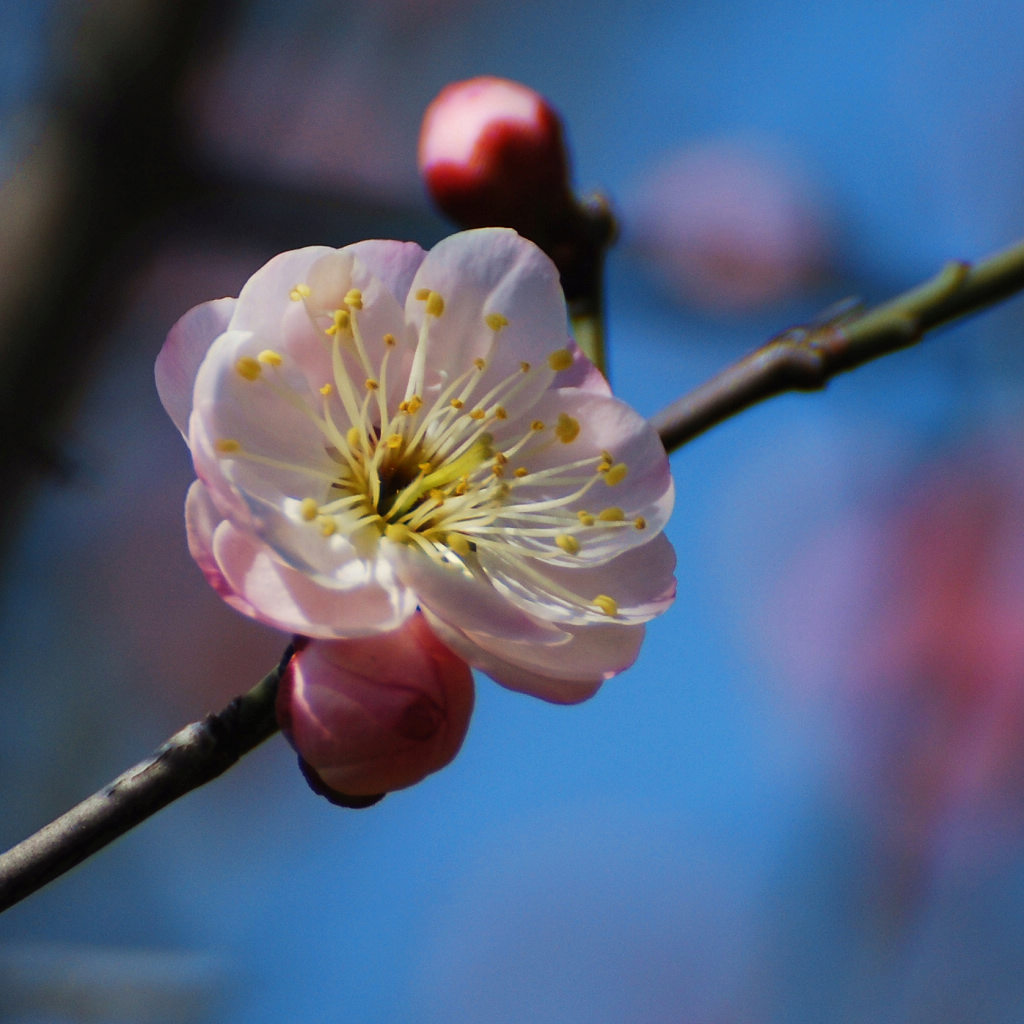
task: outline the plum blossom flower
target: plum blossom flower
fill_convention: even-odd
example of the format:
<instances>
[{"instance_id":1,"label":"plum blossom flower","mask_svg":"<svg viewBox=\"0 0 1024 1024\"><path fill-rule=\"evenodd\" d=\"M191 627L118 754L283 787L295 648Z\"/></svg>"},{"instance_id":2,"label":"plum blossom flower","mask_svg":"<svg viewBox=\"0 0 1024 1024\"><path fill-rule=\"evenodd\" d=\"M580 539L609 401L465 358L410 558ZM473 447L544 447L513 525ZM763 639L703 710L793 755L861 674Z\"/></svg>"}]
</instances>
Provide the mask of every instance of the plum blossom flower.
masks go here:
<instances>
[{"instance_id":1,"label":"plum blossom flower","mask_svg":"<svg viewBox=\"0 0 1024 1024\"><path fill-rule=\"evenodd\" d=\"M605 380L567 338L566 311L556 268L538 248L509 229L481 229L453 235L425 254L416 244L374 240L337 249L312 247L277 255L247 282L237 298L205 303L184 316L172 330L156 365L161 400L189 443L198 478L185 501L190 550L212 584L239 611L284 630L319 640L347 640L395 633L417 615L446 649L506 686L563 704L582 700L637 658L645 622L666 609L674 594L674 552L661 531L672 509L673 487L664 450L647 421L611 395Z\"/></svg>"}]
</instances>

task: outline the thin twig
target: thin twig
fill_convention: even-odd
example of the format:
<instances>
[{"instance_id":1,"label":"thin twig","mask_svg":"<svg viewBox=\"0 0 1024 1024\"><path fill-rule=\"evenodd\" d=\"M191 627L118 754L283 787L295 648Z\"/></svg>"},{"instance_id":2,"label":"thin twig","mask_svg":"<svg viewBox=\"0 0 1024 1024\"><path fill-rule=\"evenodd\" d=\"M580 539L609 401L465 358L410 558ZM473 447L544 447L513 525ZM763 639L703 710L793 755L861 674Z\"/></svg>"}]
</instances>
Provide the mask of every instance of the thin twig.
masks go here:
<instances>
[{"instance_id":1,"label":"thin twig","mask_svg":"<svg viewBox=\"0 0 1024 1024\"><path fill-rule=\"evenodd\" d=\"M30 837L0 856L0 913L52 881L181 796L216 778L278 730L274 708L279 678L293 651L290 646L278 666L245 695L234 700L222 711L181 729L149 757Z\"/></svg>"},{"instance_id":2,"label":"thin twig","mask_svg":"<svg viewBox=\"0 0 1024 1024\"><path fill-rule=\"evenodd\" d=\"M789 391L821 390L832 377L879 357L917 343L929 331L1010 296L1024 288L1024 241L973 265L960 262L949 263L936 277L892 300L859 315L785 331L654 416L651 421L669 452L674 450L716 424L765 399Z\"/></svg>"}]
</instances>

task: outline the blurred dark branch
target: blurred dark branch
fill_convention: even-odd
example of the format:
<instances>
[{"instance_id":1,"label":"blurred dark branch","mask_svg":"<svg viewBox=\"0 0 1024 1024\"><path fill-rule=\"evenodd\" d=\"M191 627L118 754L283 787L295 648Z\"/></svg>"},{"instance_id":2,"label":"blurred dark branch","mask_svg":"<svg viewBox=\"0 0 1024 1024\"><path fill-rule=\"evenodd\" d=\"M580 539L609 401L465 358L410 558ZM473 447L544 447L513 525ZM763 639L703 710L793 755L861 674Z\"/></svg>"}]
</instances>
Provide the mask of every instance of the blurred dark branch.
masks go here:
<instances>
[{"instance_id":1,"label":"blurred dark branch","mask_svg":"<svg viewBox=\"0 0 1024 1024\"><path fill-rule=\"evenodd\" d=\"M199 52L215 41L234 5L226 0L94 0L57 12L58 32L47 65L59 70L32 116L22 162L0 190L0 437L0 536L10 537L19 508L19 492L31 471L68 471L59 438L60 427L87 376L89 362L104 328L118 312L125 289L117 287L118 255L127 266L126 247L137 240L145 225L195 190L197 177L187 162L178 113L182 82Z\"/></svg>"},{"instance_id":2,"label":"blurred dark branch","mask_svg":"<svg viewBox=\"0 0 1024 1024\"><path fill-rule=\"evenodd\" d=\"M711 427L761 401L784 392L822 390L831 378L879 357L918 343L929 331L1024 290L1024 241L973 265L953 261L929 281L871 310L785 331L654 416L651 421L669 451L673 451Z\"/></svg>"},{"instance_id":3,"label":"blurred dark branch","mask_svg":"<svg viewBox=\"0 0 1024 1024\"><path fill-rule=\"evenodd\" d=\"M0 857L0 913L52 881L181 796L214 779L278 730L274 707L279 679L293 651L289 646L279 665L248 693L232 701L223 711L182 728L152 755Z\"/></svg>"}]
</instances>

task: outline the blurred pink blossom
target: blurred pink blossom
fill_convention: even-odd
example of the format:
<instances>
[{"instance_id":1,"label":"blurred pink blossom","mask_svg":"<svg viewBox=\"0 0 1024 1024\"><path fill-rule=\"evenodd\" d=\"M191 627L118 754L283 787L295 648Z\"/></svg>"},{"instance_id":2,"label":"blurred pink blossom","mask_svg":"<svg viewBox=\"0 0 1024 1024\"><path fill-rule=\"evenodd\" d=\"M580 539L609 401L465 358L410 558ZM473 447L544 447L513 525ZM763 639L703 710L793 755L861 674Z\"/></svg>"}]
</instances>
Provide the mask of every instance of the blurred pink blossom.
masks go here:
<instances>
[{"instance_id":1,"label":"blurred pink blossom","mask_svg":"<svg viewBox=\"0 0 1024 1024\"><path fill-rule=\"evenodd\" d=\"M325 640L378 637L386 647L417 612L445 647L508 687L564 704L586 699L608 678L632 664L647 620L665 610L674 595L674 552L661 531L672 508L673 488L664 449L646 421L610 394L605 380L570 342L557 270L540 250L508 229L483 229L452 236L426 254L415 244L369 240L338 250L318 246L279 255L253 276L236 299L220 299L192 309L172 330L157 363L157 384L163 404L189 442L198 475L185 504L191 551L213 585L239 611L290 632Z\"/></svg>"},{"instance_id":2,"label":"blurred pink blossom","mask_svg":"<svg viewBox=\"0 0 1024 1024\"><path fill-rule=\"evenodd\" d=\"M474 0L378 0L360 4L318 3L273 20L273 30L263 30L259 13L254 11L226 52L216 55L193 75L190 92L191 119L205 159L241 177L285 181L300 187L335 190L389 204L414 203L418 192L414 163L418 113L424 100L424 82L438 81L439 67L452 62L451 36L463 31L473 9L481 6Z\"/></svg>"},{"instance_id":3,"label":"blurred pink blossom","mask_svg":"<svg viewBox=\"0 0 1024 1024\"><path fill-rule=\"evenodd\" d=\"M1009 458L975 450L920 481L894 522L886 552L885 588L872 617L877 640L866 658L864 682L899 687L914 716L908 721L899 752L894 754L905 789L901 811L905 829L921 828L928 817L971 811L1024 825L1024 794L1020 786L1024 763L1024 489L1020 485L1020 467Z\"/></svg>"},{"instance_id":4,"label":"blurred pink blossom","mask_svg":"<svg viewBox=\"0 0 1024 1024\"><path fill-rule=\"evenodd\" d=\"M737 142L717 141L693 145L669 156L643 176L626 208L626 224L631 240L665 286L681 300L710 308L740 311L779 301L810 285L825 270L829 259L828 219L821 202L803 174L784 158Z\"/></svg>"},{"instance_id":5,"label":"blurred pink blossom","mask_svg":"<svg viewBox=\"0 0 1024 1024\"><path fill-rule=\"evenodd\" d=\"M799 565L775 597L772 633L789 668L835 688L850 713L846 720L861 791L875 799L889 837L904 854L920 857L945 841L974 856L1024 829L1024 515L1021 449L1004 440L1001 444L970 447L920 473L887 517L844 521L809 545Z\"/></svg>"}]
</instances>

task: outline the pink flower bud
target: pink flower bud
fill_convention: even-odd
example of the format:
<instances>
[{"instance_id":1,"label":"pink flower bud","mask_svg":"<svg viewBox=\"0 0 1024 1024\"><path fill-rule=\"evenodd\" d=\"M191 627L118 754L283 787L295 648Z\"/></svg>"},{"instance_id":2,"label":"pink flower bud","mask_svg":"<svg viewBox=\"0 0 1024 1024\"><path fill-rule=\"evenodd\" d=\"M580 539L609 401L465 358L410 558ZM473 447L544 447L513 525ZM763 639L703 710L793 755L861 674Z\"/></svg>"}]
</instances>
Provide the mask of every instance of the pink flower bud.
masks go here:
<instances>
[{"instance_id":1,"label":"pink flower bud","mask_svg":"<svg viewBox=\"0 0 1024 1024\"><path fill-rule=\"evenodd\" d=\"M277 714L281 727L299 754L313 788L327 796L367 797L406 787L447 765L458 752L467 730L475 696L470 668L436 639L419 613L397 630L364 638L335 641L303 641L282 679L277 700ZM369 800L343 801L353 806L365 805Z\"/></svg>"},{"instance_id":2,"label":"pink flower bud","mask_svg":"<svg viewBox=\"0 0 1024 1024\"><path fill-rule=\"evenodd\" d=\"M574 215L575 203L569 186L569 165L560 118L542 96L525 86L509 80L486 76L448 85L430 104L423 119L419 145L419 166L431 196L440 209L463 227L508 226L545 247L543 241Z\"/></svg>"}]
</instances>

